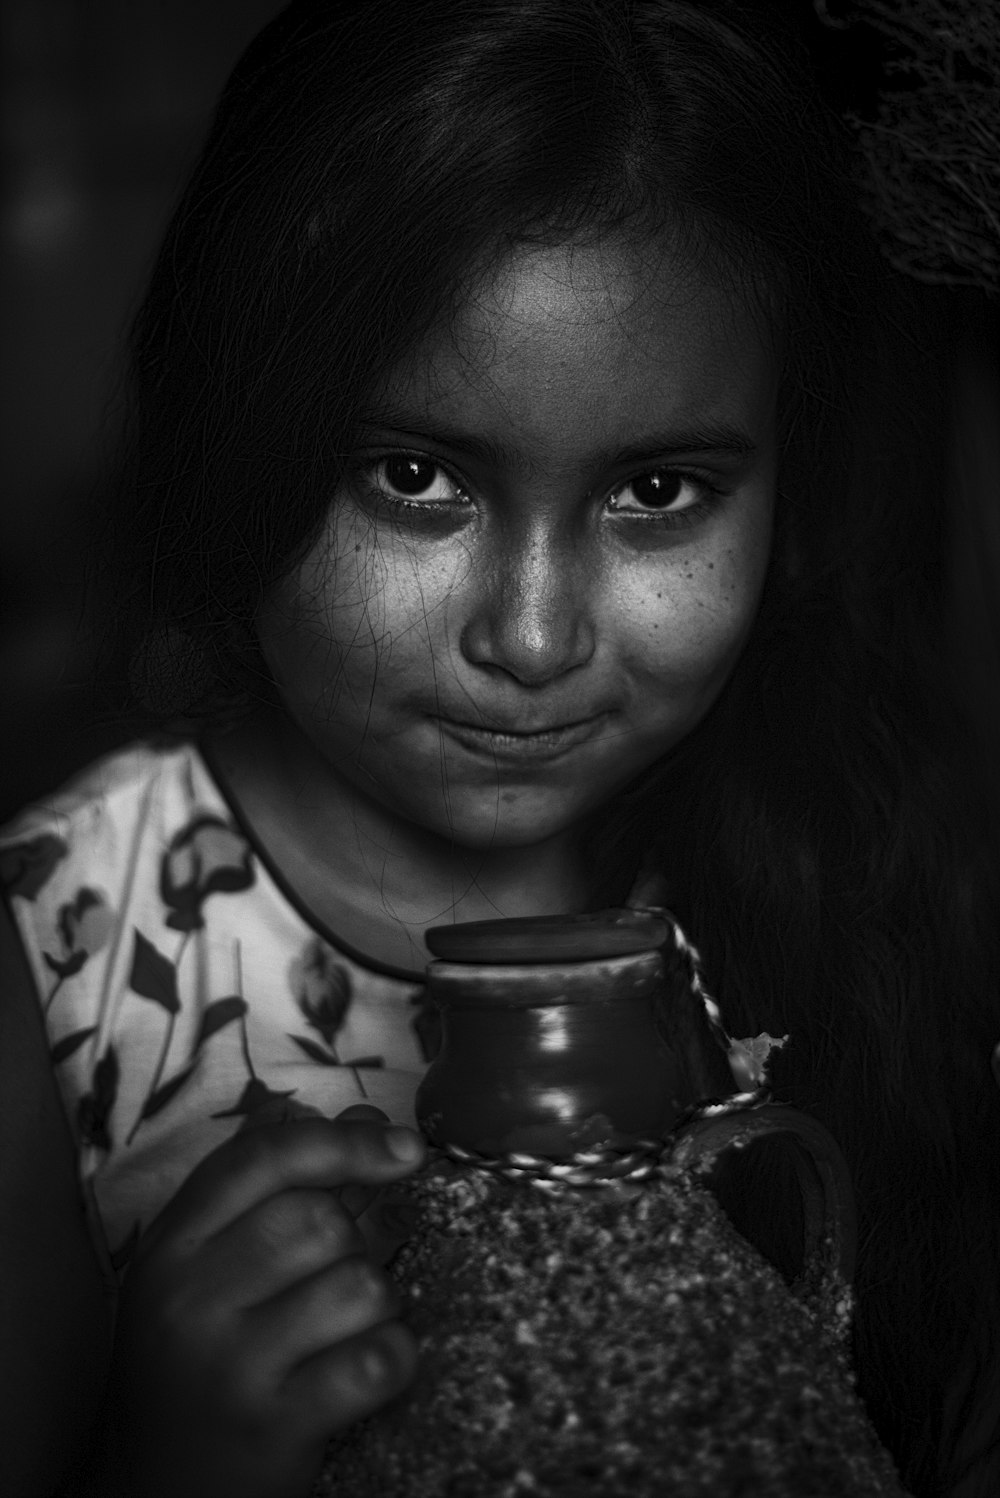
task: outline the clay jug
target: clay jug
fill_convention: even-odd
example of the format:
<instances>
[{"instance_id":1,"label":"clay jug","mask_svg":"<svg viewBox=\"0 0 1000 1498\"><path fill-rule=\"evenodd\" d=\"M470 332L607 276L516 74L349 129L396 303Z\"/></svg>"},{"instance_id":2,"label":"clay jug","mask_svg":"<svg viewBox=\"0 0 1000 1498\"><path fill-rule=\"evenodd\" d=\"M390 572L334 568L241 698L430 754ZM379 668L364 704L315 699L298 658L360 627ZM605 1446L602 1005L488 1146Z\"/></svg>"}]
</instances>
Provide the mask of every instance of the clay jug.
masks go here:
<instances>
[{"instance_id":1,"label":"clay jug","mask_svg":"<svg viewBox=\"0 0 1000 1498\"><path fill-rule=\"evenodd\" d=\"M802 1269L822 1241L830 1245L847 1280L853 1273L856 1225L849 1173L833 1138L813 1118L771 1101L765 1088L739 1093L728 1058L733 1047L702 981L697 953L669 912L621 908L583 916L472 923L429 930L428 992L442 1014L442 1044L417 1093L416 1116L429 1142L470 1163L515 1154L565 1162L582 1150L666 1155L706 1179L745 1235L775 1241L766 1207L756 1212L740 1177L752 1175L732 1154L764 1156L747 1148L765 1140L781 1142L769 1157L793 1175L799 1199L790 1206L799 1244L781 1257Z\"/></svg>"},{"instance_id":2,"label":"clay jug","mask_svg":"<svg viewBox=\"0 0 1000 1498\"><path fill-rule=\"evenodd\" d=\"M404 1187L420 1214L419 1228L390 1266L421 1349L421 1369L406 1396L331 1443L316 1498L528 1498L646 1498L744 1495L900 1498L898 1480L854 1392L849 1356L854 1222L849 1175L835 1142L817 1122L771 1102L765 1088L736 1091L720 1015L702 986L696 953L667 912L611 911L576 919L488 923L430 931L429 991L442 1009L443 1043L417 1095L417 1115L431 1145L428 1166ZM720 1160L749 1157L757 1139L792 1141L803 1238L792 1273L783 1275L735 1228L708 1185Z\"/></svg>"}]
</instances>

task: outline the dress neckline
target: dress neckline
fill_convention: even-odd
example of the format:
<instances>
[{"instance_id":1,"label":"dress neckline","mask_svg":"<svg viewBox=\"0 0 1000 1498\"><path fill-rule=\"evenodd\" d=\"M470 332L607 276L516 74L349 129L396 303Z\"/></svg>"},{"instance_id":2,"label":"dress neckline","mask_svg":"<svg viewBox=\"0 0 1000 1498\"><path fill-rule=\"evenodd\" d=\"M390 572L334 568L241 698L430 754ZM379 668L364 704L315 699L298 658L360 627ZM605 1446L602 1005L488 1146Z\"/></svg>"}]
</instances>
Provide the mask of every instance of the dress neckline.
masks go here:
<instances>
[{"instance_id":1,"label":"dress neckline","mask_svg":"<svg viewBox=\"0 0 1000 1498\"><path fill-rule=\"evenodd\" d=\"M201 760L204 770L231 816L282 897L297 915L316 935L361 966L376 973L410 983L426 982L424 972L387 963L359 950L336 933L315 913L290 884L261 841L231 787L206 735L200 735L192 745Z\"/></svg>"}]
</instances>

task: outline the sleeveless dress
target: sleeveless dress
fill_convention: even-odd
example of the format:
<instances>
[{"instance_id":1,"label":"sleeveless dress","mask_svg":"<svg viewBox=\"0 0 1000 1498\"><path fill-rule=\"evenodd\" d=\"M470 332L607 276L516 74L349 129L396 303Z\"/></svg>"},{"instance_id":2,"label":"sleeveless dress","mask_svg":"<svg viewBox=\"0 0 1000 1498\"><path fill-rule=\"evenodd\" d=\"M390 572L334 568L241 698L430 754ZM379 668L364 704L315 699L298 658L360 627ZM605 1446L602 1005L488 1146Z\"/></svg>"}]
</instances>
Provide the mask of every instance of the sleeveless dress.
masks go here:
<instances>
[{"instance_id":1,"label":"sleeveless dress","mask_svg":"<svg viewBox=\"0 0 1000 1498\"><path fill-rule=\"evenodd\" d=\"M352 1104L371 1102L395 1121L413 1124L414 1093L436 1046L436 1020L424 1005L422 975L379 966L351 951L300 907L228 802L197 744L174 740L134 744L99 761L60 791L23 811L0 832L0 881L20 933L42 1007L51 1058L77 1149L79 1175L93 1238L110 1287L116 1286L141 1231L168 1201L195 1165L247 1121L309 1106L331 1117Z\"/></svg>"}]
</instances>

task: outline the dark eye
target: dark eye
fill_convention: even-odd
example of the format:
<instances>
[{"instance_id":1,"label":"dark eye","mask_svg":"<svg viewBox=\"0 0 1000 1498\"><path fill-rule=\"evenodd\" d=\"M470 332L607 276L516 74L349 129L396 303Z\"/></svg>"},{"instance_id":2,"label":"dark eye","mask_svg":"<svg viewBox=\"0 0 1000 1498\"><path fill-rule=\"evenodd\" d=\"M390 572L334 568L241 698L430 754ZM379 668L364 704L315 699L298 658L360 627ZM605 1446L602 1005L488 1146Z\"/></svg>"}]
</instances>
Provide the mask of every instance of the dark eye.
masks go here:
<instances>
[{"instance_id":1,"label":"dark eye","mask_svg":"<svg viewBox=\"0 0 1000 1498\"><path fill-rule=\"evenodd\" d=\"M646 473L638 473L608 498L608 507L618 515L630 515L677 526L694 524L707 514L720 492L708 479L698 473L687 473L682 469L668 469L651 469Z\"/></svg>"},{"instance_id":2,"label":"dark eye","mask_svg":"<svg viewBox=\"0 0 1000 1498\"><path fill-rule=\"evenodd\" d=\"M410 496L418 495L430 487L436 472L436 466L428 460L403 457L394 457L383 461L383 471L389 484L400 492Z\"/></svg>"},{"instance_id":3,"label":"dark eye","mask_svg":"<svg viewBox=\"0 0 1000 1498\"><path fill-rule=\"evenodd\" d=\"M684 488L685 481L680 474L669 470L657 470L640 476L632 480L628 486L634 498L639 504L656 509L662 509L671 505L677 500Z\"/></svg>"},{"instance_id":4,"label":"dark eye","mask_svg":"<svg viewBox=\"0 0 1000 1498\"><path fill-rule=\"evenodd\" d=\"M371 467L376 488L388 498L426 500L430 503L454 500L460 496L461 490L441 466L428 458L402 454L397 454L379 459Z\"/></svg>"}]
</instances>

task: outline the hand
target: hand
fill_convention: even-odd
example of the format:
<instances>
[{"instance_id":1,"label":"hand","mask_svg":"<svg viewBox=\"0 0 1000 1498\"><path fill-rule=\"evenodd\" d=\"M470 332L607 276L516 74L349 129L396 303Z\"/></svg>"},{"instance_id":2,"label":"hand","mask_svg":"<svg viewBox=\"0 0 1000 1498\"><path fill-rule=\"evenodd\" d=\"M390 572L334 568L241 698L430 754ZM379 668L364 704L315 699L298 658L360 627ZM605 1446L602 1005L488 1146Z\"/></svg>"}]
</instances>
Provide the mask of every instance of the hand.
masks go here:
<instances>
[{"instance_id":1,"label":"hand","mask_svg":"<svg viewBox=\"0 0 1000 1498\"><path fill-rule=\"evenodd\" d=\"M336 1191L337 1196L360 1230L369 1255L376 1264L387 1264L412 1233L417 1217L416 1209L389 1186L350 1184ZM282 1098L256 1109L246 1117L241 1127L245 1129L309 1116L325 1117L317 1107L299 1102L294 1098ZM363 1118L389 1125L390 1120L383 1111L369 1104L354 1104L337 1115L337 1122Z\"/></svg>"},{"instance_id":2,"label":"hand","mask_svg":"<svg viewBox=\"0 0 1000 1498\"><path fill-rule=\"evenodd\" d=\"M301 1117L240 1132L201 1162L141 1239L123 1291L112 1371L105 1459L119 1490L133 1498L182 1493L188 1498L291 1498L309 1493L330 1435L380 1407L408 1384L415 1370L416 1342L399 1320L396 1290L369 1250L355 1217L379 1188L410 1174L423 1159L422 1141L412 1130L389 1126L369 1116ZM379 1258L390 1251L382 1233Z\"/></svg>"}]
</instances>

